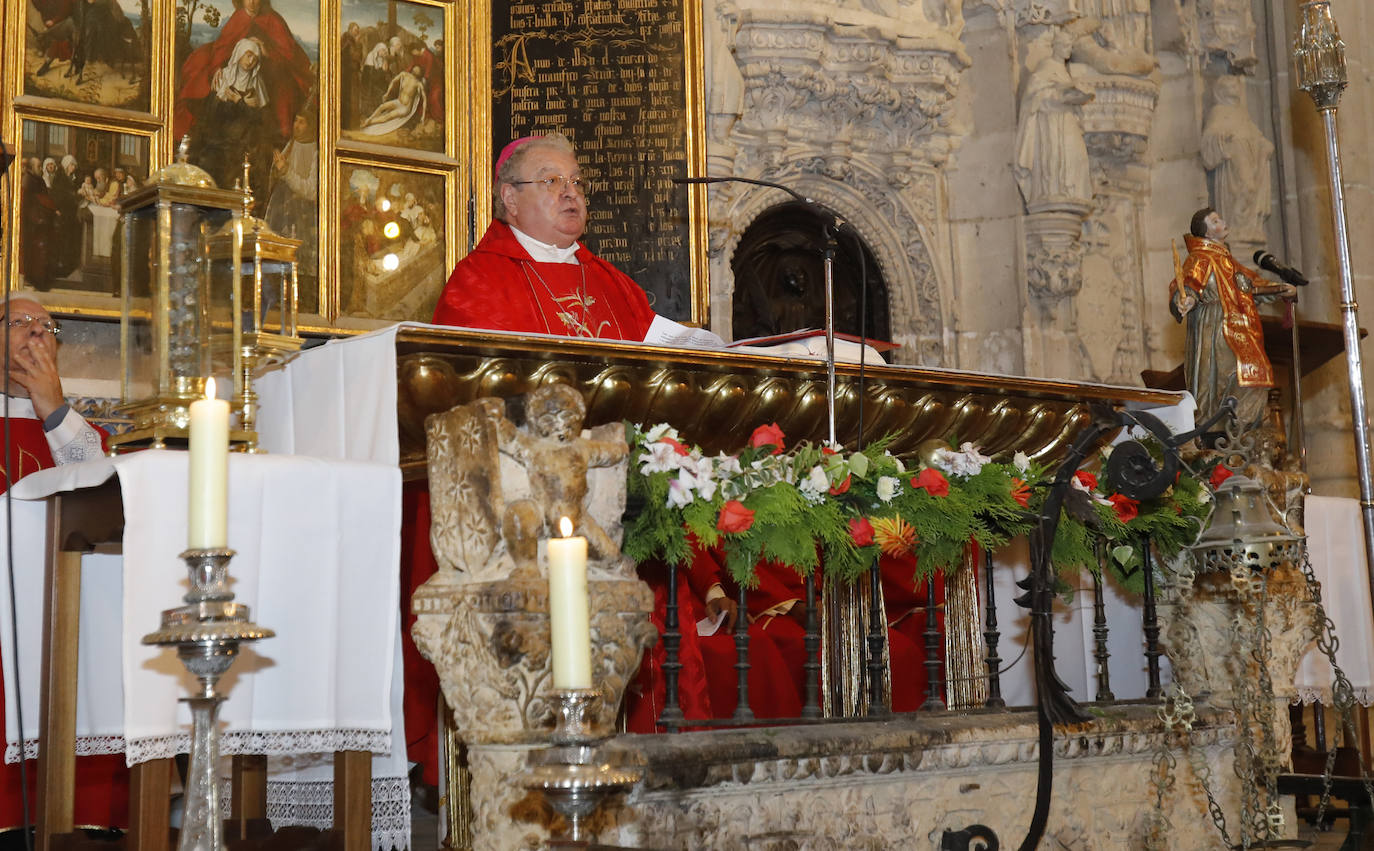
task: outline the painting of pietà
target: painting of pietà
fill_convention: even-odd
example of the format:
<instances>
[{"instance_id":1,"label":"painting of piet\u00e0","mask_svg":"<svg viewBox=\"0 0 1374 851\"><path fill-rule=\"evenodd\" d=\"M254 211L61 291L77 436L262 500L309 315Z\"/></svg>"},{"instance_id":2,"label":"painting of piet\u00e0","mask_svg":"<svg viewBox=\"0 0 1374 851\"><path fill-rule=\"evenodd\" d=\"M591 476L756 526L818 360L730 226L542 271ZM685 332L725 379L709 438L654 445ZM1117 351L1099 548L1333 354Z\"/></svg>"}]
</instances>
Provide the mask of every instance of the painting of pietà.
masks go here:
<instances>
[{"instance_id":1,"label":"painting of piet\u00e0","mask_svg":"<svg viewBox=\"0 0 1374 851\"><path fill-rule=\"evenodd\" d=\"M401 0L358 0L342 5L339 62L341 136L347 139L428 151L444 151L445 83L444 8Z\"/></svg>"}]
</instances>

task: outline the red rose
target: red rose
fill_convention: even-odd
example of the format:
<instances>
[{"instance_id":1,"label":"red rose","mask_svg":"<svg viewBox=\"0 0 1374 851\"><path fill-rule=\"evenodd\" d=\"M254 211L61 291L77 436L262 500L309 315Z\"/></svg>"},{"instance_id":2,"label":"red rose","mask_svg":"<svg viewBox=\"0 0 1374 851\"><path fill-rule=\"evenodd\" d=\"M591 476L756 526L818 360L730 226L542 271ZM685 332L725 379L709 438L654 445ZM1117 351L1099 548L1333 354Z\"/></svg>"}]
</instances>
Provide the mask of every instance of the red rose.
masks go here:
<instances>
[{"instance_id":1,"label":"red rose","mask_svg":"<svg viewBox=\"0 0 1374 851\"><path fill-rule=\"evenodd\" d=\"M1028 508L1031 494L1030 488L1023 480L1013 477L1012 482L1012 486L1010 494L1014 501L1015 501L1024 508Z\"/></svg>"},{"instance_id":2,"label":"red rose","mask_svg":"<svg viewBox=\"0 0 1374 851\"><path fill-rule=\"evenodd\" d=\"M832 495L838 495L846 493L850 489L852 475L847 475L845 479L838 485L830 487L829 492Z\"/></svg>"},{"instance_id":3,"label":"red rose","mask_svg":"<svg viewBox=\"0 0 1374 851\"><path fill-rule=\"evenodd\" d=\"M683 456L691 454L689 448L677 440L668 436L661 437L659 442L668 444L673 447L676 453Z\"/></svg>"},{"instance_id":4,"label":"red rose","mask_svg":"<svg viewBox=\"0 0 1374 851\"><path fill-rule=\"evenodd\" d=\"M828 446L825 446L821 449L823 456L834 455L838 454L836 450Z\"/></svg>"},{"instance_id":5,"label":"red rose","mask_svg":"<svg viewBox=\"0 0 1374 851\"><path fill-rule=\"evenodd\" d=\"M1114 509L1117 519L1124 524L1129 522L1138 516L1139 502L1122 494L1114 494L1107 498Z\"/></svg>"},{"instance_id":6,"label":"red rose","mask_svg":"<svg viewBox=\"0 0 1374 851\"><path fill-rule=\"evenodd\" d=\"M1233 475L1233 472L1222 464L1218 463L1212 472L1209 481L1210 486L1213 490L1217 489L1229 478Z\"/></svg>"},{"instance_id":7,"label":"red rose","mask_svg":"<svg viewBox=\"0 0 1374 851\"><path fill-rule=\"evenodd\" d=\"M773 445L774 449L773 454L781 454L784 446L784 434L775 422L767 425L759 426L751 435L749 443L750 447L759 448Z\"/></svg>"},{"instance_id":8,"label":"red rose","mask_svg":"<svg viewBox=\"0 0 1374 851\"><path fill-rule=\"evenodd\" d=\"M848 526L851 537L856 546L863 547L871 545L874 540L874 528L868 519L864 517L857 517L849 520Z\"/></svg>"},{"instance_id":9,"label":"red rose","mask_svg":"<svg viewBox=\"0 0 1374 851\"><path fill-rule=\"evenodd\" d=\"M946 497L949 493L949 483L943 474L933 468L924 468L919 475L911 480L912 487L918 489L925 489L930 495L938 497Z\"/></svg>"},{"instance_id":10,"label":"red rose","mask_svg":"<svg viewBox=\"0 0 1374 851\"><path fill-rule=\"evenodd\" d=\"M735 533L747 531L753 524L755 512L746 508L739 500L729 500L723 506L719 515L716 527L719 531L726 533Z\"/></svg>"},{"instance_id":11,"label":"red rose","mask_svg":"<svg viewBox=\"0 0 1374 851\"><path fill-rule=\"evenodd\" d=\"M1098 483L1096 476L1086 471L1080 470L1075 473L1075 477L1079 483L1085 487L1090 491L1097 489Z\"/></svg>"}]
</instances>

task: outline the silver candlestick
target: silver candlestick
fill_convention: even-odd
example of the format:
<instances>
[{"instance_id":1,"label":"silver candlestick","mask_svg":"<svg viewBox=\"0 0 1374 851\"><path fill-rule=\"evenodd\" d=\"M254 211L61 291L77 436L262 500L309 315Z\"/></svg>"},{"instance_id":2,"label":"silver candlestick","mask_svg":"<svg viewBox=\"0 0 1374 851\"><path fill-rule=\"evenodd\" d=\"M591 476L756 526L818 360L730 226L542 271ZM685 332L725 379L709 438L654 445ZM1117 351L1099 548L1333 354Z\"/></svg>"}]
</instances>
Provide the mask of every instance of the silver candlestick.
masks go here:
<instances>
[{"instance_id":1,"label":"silver candlestick","mask_svg":"<svg viewBox=\"0 0 1374 851\"><path fill-rule=\"evenodd\" d=\"M161 629L143 636L142 644L175 646L182 663L200 682L200 694L185 699L191 706L193 728L183 821L177 851L223 851L224 845L216 774L219 752L218 709L224 698L214 690L218 680L233 663L241 643L272 637L274 632L249 621L249 607L233 602L233 593L229 590L227 565L235 553L228 549L189 549L180 555L187 565L190 589L183 599L187 605L162 612Z\"/></svg>"},{"instance_id":2,"label":"silver candlestick","mask_svg":"<svg viewBox=\"0 0 1374 851\"><path fill-rule=\"evenodd\" d=\"M556 717L551 747L530 754L531 770L526 774L523 784L527 789L540 791L555 811L567 820L569 828L560 844L585 842L583 820L597 809L607 796L626 790L640 780L643 774L642 767L625 764L624 753L607 751L600 746L608 737L600 722L601 691L594 689L560 689L555 691Z\"/></svg>"},{"instance_id":3,"label":"silver candlestick","mask_svg":"<svg viewBox=\"0 0 1374 851\"><path fill-rule=\"evenodd\" d=\"M1299 87L1311 96L1321 116L1326 142L1328 171L1341 291L1341 310L1355 441L1355 455L1360 492L1365 545L1366 568L1370 587L1374 590L1374 483L1371 479L1369 433L1360 348L1358 308L1355 296L1341 170L1341 158L1336 119L1336 113L1342 93L1348 84L1344 44L1331 14L1329 0L1314 0L1300 6L1300 31L1295 42L1294 57Z\"/></svg>"}]
</instances>

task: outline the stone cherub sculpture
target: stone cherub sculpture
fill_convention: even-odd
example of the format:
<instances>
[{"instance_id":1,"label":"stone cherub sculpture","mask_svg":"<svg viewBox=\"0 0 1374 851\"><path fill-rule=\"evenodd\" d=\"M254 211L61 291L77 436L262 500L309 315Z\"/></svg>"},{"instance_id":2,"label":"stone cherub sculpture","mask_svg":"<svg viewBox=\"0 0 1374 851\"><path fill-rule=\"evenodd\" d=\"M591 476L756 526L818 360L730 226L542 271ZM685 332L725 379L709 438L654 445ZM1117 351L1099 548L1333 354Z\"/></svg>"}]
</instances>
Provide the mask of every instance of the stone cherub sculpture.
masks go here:
<instances>
[{"instance_id":1,"label":"stone cherub sculpture","mask_svg":"<svg viewBox=\"0 0 1374 851\"><path fill-rule=\"evenodd\" d=\"M622 434L620 440L588 439L580 436L586 410L582 394L566 384L551 384L538 389L528 396L526 411L527 431L522 431L503 418L498 424L502 452L516 458L527 471L534 501L543 510L546 535L553 535L562 517L569 517L575 532L587 536L590 553L596 558L611 560L619 556L621 550L584 507L588 494L588 473L591 468L612 466L626 458L629 451Z\"/></svg>"},{"instance_id":2,"label":"stone cherub sculpture","mask_svg":"<svg viewBox=\"0 0 1374 851\"><path fill-rule=\"evenodd\" d=\"M564 515L572 521L575 532L588 538L589 555L609 567L618 563L621 549L607 527L617 524L624 504L598 506L593 492L619 494L623 504L623 479L628 450L620 423L596 427L588 438L581 435L586 406L579 391L565 384L553 384L536 389L525 399L525 424L519 427L507 417L504 403L498 399L481 399L430 418L427 425L430 460L431 540L438 565L451 571L451 581L482 581L509 575L538 573L537 540L558 534L558 522ZM600 475L621 479L617 487L594 488L588 481Z\"/></svg>"}]
</instances>

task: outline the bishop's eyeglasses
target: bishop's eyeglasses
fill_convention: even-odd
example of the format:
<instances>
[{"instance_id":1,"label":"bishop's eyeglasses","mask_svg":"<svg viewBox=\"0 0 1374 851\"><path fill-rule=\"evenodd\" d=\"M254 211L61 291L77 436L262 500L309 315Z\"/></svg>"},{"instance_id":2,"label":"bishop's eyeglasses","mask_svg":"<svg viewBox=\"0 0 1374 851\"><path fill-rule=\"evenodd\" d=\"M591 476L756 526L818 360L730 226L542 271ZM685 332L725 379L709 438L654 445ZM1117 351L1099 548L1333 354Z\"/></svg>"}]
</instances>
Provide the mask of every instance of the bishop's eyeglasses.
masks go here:
<instances>
[{"instance_id":1,"label":"bishop's eyeglasses","mask_svg":"<svg viewBox=\"0 0 1374 851\"><path fill-rule=\"evenodd\" d=\"M9 319L7 323L10 329L18 331L28 331L36 324L45 332L57 337L60 333L61 327L57 321L51 318L42 319L26 314L18 314Z\"/></svg>"},{"instance_id":2,"label":"bishop's eyeglasses","mask_svg":"<svg viewBox=\"0 0 1374 851\"><path fill-rule=\"evenodd\" d=\"M555 175L537 179L509 181L511 185L517 186L528 185L540 185L548 194L561 194L566 188L570 187L578 194L584 197L590 194L591 188L587 179L581 176L569 177L562 175Z\"/></svg>"}]
</instances>

